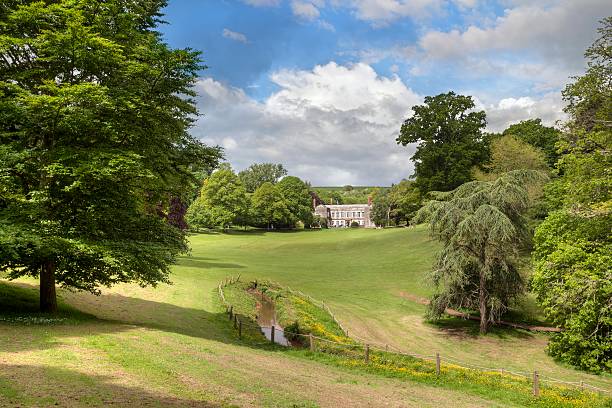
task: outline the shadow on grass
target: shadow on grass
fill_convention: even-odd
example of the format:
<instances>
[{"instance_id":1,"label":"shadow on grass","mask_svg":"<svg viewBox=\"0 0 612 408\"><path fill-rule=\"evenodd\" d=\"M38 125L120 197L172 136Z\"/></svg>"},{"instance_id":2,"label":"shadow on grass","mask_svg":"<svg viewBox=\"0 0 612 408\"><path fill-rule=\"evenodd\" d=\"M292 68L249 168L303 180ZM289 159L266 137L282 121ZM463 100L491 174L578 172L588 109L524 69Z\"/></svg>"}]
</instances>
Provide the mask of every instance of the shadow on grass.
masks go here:
<instances>
[{"instance_id":1,"label":"shadow on grass","mask_svg":"<svg viewBox=\"0 0 612 408\"><path fill-rule=\"evenodd\" d=\"M261 348L261 344L254 341L256 336L243 339L238 339L238 332L233 326L225 312L212 313L201 309L183 307L171 304L115 294L104 294L97 296L86 293L75 293L62 290L58 291L58 314L38 313L38 290L36 286L24 283L8 283L0 281L0 330L8 336L4 339L0 337L0 348L4 351L15 352L25 350L54 348L61 343L57 338L76 337L115 333L133 330L140 327L173 333L251 348ZM203 296L217 297L215 290ZM246 326L256 324L244 317Z\"/></svg>"},{"instance_id":2,"label":"shadow on grass","mask_svg":"<svg viewBox=\"0 0 612 408\"><path fill-rule=\"evenodd\" d=\"M186 257L181 257L177 265L180 266L195 267L203 269L210 269L214 268L221 269L240 269L247 268L243 265L234 263L214 262L216 260L214 258L210 258L193 256L184 256Z\"/></svg>"},{"instance_id":3,"label":"shadow on grass","mask_svg":"<svg viewBox=\"0 0 612 408\"><path fill-rule=\"evenodd\" d=\"M476 321L452 317L431 321L426 321L426 324L436 328L446 335L460 339L474 339L482 336L479 331L479 322ZM489 331L486 336L488 336L500 339L516 338L521 339L530 339L534 337L531 333L525 330L517 329L506 327L490 326Z\"/></svg>"},{"instance_id":4,"label":"shadow on grass","mask_svg":"<svg viewBox=\"0 0 612 408\"><path fill-rule=\"evenodd\" d=\"M102 375L86 374L81 372L48 366L34 365L20 365L0 364L0 406L60 406L67 407L80 406L84 407L97 406L105 407L110 405L130 407L140 406L157 407L220 407L221 405L185 398L156 394L144 388L120 385L116 384L117 378Z\"/></svg>"}]
</instances>

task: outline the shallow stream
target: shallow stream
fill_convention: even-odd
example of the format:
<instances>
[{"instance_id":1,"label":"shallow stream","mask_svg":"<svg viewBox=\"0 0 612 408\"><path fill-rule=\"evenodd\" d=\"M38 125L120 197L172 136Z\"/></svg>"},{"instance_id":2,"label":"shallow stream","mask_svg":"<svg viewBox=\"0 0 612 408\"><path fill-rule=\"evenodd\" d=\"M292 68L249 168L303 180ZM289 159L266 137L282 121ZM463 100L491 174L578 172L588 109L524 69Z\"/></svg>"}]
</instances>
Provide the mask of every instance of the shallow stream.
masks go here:
<instances>
[{"instance_id":1,"label":"shallow stream","mask_svg":"<svg viewBox=\"0 0 612 408\"><path fill-rule=\"evenodd\" d=\"M290 345L284 334L284 329L276 322L276 314L274 302L269 297L257 292L256 297L259 304L257 320L262 332L267 339L271 340L272 327L274 327L274 342L280 345L286 346Z\"/></svg>"}]
</instances>

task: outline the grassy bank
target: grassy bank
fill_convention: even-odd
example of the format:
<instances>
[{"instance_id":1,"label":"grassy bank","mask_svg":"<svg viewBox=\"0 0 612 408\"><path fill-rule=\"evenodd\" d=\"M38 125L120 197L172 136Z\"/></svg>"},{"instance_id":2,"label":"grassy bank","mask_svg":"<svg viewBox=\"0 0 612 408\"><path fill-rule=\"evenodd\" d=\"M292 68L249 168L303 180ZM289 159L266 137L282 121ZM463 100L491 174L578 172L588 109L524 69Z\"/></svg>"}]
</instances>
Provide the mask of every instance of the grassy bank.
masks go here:
<instances>
[{"instance_id":1,"label":"grassy bank","mask_svg":"<svg viewBox=\"0 0 612 408\"><path fill-rule=\"evenodd\" d=\"M251 328L251 318L257 314L258 292L274 301L278 310L277 316L280 324L285 327L285 335L289 338L295 338L294 348L306 350L306 357L332 365L385 376L404 379L429 385L456 390L496 399L503 403L539 407L606 407L612 403L612 399L603 398L592 392L583 392L575 388L552 384L540 384L538 398L533 396L533 382L528 378L513 374L470 369L455 364L441 363L439 374L434 361L373 348L360 343L346 335L326 310L306 297L273 283L257 281L256 285L252 282L238 281L223 287L224 296L234 312L238 314L239 319L247 318L247 325Z\"/></svg>"}]
</instances>

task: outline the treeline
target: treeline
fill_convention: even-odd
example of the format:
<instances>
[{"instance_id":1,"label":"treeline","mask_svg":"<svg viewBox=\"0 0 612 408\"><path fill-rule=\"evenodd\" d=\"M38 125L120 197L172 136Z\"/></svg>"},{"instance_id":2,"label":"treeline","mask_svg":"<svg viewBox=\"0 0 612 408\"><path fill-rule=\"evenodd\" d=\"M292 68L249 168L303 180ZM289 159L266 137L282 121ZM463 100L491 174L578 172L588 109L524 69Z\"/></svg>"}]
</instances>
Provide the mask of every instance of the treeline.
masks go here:
<instances>
[{"instance_id":1,"label":"treeline","mask_svg":"<svg viewBox=\"0 0 612 408\"><path fill-rule=\"evenodd\" d=\"M551 338L548 349L551 355L578 367L595 372L612 371L612 204L610 192L612 185L612 17L603 20L599 38L586 52L588 71L568 85L563 92L569 119L560 129L543 126L539 119L524 121L511 126L500 134L485 134L486 116L484 111L476 111L472 97L448 93L426 98L423 105L413 107L413 115L403 123L397 142L402 144L419 143L413 159L415 166L414 182L403 182L375 198L374 216L380 219L386 215L387 223L398 222L395 215L409 208L414 223L427 222L433 236L443 244L432 271L432 281L436 288L429 310L430 318L440 318L446 308L466 308L480 313L480 331L486 334L490 324L497 321L527 289L532 289L549 320L563 330ZM519 259L530 256L535 270L530 274L521 271Z\"/></svg>"},{"instance_id":2,"label":"treeline","mask_svg":"<svg viewBox=\"0 0 612 408\"><path fill-rule=\"evenodd\" d=\"M221 228L226 229L233 226L249 226L268 229L293 228L299 225L309 228L315 221L313 217L313 195L308 184L294 176L286 176L287 172L281 164L263 163L253 165L237 174L226 164L205 179L199 195L188 209L186 216L186 221L192 229L211 228Z\"/></svg>"}]
</instances>

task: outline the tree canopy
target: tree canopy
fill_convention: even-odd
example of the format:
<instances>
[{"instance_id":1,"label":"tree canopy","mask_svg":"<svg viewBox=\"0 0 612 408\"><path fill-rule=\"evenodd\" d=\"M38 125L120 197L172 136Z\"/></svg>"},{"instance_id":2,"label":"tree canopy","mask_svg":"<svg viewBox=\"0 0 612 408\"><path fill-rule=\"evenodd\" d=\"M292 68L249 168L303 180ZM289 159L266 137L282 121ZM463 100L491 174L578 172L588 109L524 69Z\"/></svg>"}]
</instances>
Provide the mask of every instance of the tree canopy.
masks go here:
<instances>
[{"instance_id":1,"label":"tree canopy","mask_svg":"<svg viewBox=\"0 0 612 408\"><path fill-rule=\"evenodd\" d=\"M504 137L510 135L534 147L539 149L544 153L548 166L553 168L559 156L556 145L559 140L560 135L560 131L552 127L542 125L541 119L537 118L519 122L508 127L503 133Z\"/></svg>"},{"instance_id":2,"label":"tree canopy","mask_svg":"<svg viewBox=\"0 0 612 408\"><path fill-rule=\"evenodd\" d=\"M433 297L430 307L430 316L436 318L442 315L446 308L464 308L480 311L480 333L487 333L490 322L495 322L509 307L512 300L523 292L525 285L517 266L518 251L527 240L526 225L524 214L529 204L527 184L542 177L539 172L519 170L506 173L493 181L474 181L466 183L451 192L437 194L439 199L429 202L416 213L413 223L427 222L433 237L442 242L443 246L433 266L432 279L438 291Z\"/></svg>"},{"instance_id":3,"label":"tree canopy","mask_svg":"<svg viewBox=\"0 0 612 408\"><path fill-rule=\"evenodd\" d=\"M260 163L262 164L255 163L248 168L242 171L240 171L238 175L240 179L249 193L253 193L258 187L267 182L274 184L278 182L283 177L287 175L287 171L282 164L266 163Z\"/></svg>"},{"instance_id":4,"label":"tree canopy","mask_svg":"<svg viewBox=\"0 0 612 408\"><path fill-rule=\"evenodd\" d=\"M0 9L0 250L0 269L8 271L11 278L27 275L41 278L41 310L56 310L55 284L96 292L99 286L132 281L144 285L168 281L169 267L177 255L188 248L184 233L165 219L171 197L183 198L194 183L193 166L205 167L216 162L220 152L206 148L187 133L196 112L192 88L202 64L198 53L188 49L170 49L156 31L165 2L127 3L123 1L60 0L52 2L5 2Z\"/></svg>"},{"instance_id":5,"label":"tree canopy","mask_svg":"<svg viewBox=\"0 0 612 408\"><path fill-rule=\"evenodd\" d=\"M192 227L199 228L212 228L216 227L227 228L233 224L239 223L246 217L249 207L249 200L245 189L242 183L236 174L229 168L223 168L216 171L208 178L204 180L200 195L188 210L187 215L187 220Z\"/></svg>"},{"instance_id":6,"label":"tree canopy","mask_svg":"<svg viewBox=\"0 0 612 408\"><path fill-rule=\"evenodd\" d=\"M310 193L309 186L296 176L286 176L277 185L277 187L284 199L287 207L291 213L290 226L294 226L298 222L302 222L307 228L313 222L313 199Z\"/></svg>"},{"instance_id":7,"label":"tree canopy","mask_svg":"<svg viewBox=\"0 0 612 408\"><path fill-rule=\"evenodd\" d=\"M253 219L257 222L269 229L272 229L289 224L291 223L292 215L285 199L277 186L271 183L267 182L259 187L252 196L252 205L251 209Z\"/></svg>"},{"instance_id":8,"label":"tree canopy","mask_svg":"<svg viewBox=\"0 0 612 408\"><path fill-rule=\"evenodd\" d=\"M561 176L546 189L548 201L556 207L536 230L533 256L536 268L532 283L532 287L548 318L564 330L552 338L548 349L552 355L581 368L594 371L612 371L612 259L612 236L609 229L612 224L612 159L610 154L612 146L612 18L603 19L599 38L587 51L588 68L585 74L566 87L564 96L568 104L566 111L570 117L560 141L560 149L563 153L557 164Z\"/></svg>"},{"instance_id":9,"label":"tree canopy","mask_svg":"<svg viewBox=\"0 0 612 408\"><path fill-rule=\"evenodd\" d=\"M417 149L411 160L415 163L416 187L423 193L431 191L449 191L472 179L471 171L474 166L479 166L488 160L488 143L483 131L486 125L486 116L484 111L474 111L475 104L470 96L457 95L453 92L425 97L425 104L412 107L413 115L403 123L397 141L404 146L411 143L417 143Z\"/></svg>"}]
</instances>

